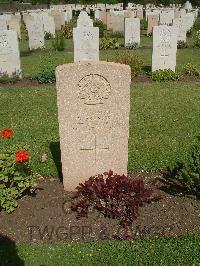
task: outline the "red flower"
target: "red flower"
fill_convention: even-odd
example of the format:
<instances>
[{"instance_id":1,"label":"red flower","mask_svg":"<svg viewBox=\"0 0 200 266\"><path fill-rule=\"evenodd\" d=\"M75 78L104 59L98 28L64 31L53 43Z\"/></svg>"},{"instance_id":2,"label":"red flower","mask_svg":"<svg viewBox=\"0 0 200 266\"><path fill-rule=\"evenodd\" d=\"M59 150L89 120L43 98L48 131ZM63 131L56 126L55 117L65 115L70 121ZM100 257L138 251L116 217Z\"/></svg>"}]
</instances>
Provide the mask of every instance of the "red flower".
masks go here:
<instances>
[{"instance_id":1,"label":"red flower","mask_svg":"<svg viewBox=\"0 0 200 266\"><path fill-rule=\"evenodd\" d=\"M2 131L1 136L1 137L8 138L12 137L13 135L13 131L10 129L6 129Z\"/></svg>"},{"instance_id":2,"label":"red flower","mask_svg":"<svg viewBox=\"0 0 200 266\"><path fill-rule=\"evenodd\" d=\"M16 154L15 156L16 162L20 162L21 163L30 161L29 160L29 154L26 152L28 151L26 151L22 149L23 150L19 150Z\"/></svg>"}]
</instances>

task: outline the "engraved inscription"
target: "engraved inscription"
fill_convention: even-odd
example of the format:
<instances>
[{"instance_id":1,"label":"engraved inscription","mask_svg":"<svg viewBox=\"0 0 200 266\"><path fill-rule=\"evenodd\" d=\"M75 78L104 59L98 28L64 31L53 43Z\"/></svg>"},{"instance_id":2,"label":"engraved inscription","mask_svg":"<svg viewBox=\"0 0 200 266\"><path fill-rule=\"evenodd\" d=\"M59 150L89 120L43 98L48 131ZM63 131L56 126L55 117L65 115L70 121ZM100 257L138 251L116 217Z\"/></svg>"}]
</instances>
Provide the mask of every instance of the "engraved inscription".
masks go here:
<instances>
[{"instance_id":1,"label":"engraved inscription","mask_svg":"<svg viewBox=\"0 0 200 266\"><path fill-rule=\"evenodd\" d=\"M78 98L82 100L83 100L84 104L88 105L92 105L103 104L106 99L108 99L111 92L111 87L108 81L103 77L97 74L90 74L81 79L78 84Z\"/></svg>"},{"instance_id":2,"label":"engraved inscription","mask_svg":"<svg viewBox=\"0 0 200 266\"><path fill-rule=\"evenodd\" d=\"M163 29L162 31L161 29L160 37L160 41L161 53L161 57L168 57L170 55L171 43L171 33L169 29Z\"/></svg>"},{"instance_id":3,"label":"engraved inscription","mask_svg":"<svg viewBox=\"0 0 200 266\"><path fill-rule=\"evenodd\" d=\"M1 35L0 38L0 47L7 47L8 46L8 42L7 35Z\"/></svg>"}]
</instances>

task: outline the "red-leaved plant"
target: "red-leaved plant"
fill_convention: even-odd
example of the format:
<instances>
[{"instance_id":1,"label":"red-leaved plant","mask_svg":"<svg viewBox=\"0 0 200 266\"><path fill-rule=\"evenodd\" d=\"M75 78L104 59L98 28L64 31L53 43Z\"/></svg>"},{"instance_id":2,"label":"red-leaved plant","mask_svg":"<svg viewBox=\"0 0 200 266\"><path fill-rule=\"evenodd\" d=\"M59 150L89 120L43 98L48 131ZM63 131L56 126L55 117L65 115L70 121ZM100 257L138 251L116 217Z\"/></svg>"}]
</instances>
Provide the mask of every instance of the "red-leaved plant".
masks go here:
<instances>
[{"instance_id":1,"label":"red-leaved plant","mask_svg":"<svg viewBox=\"0 0 200 266\"><path fill-rule=\"evenodd\" d=\"M73 200L72 202L71 209L77 212L77 218L87 216L89 207L93 207L101 212L107 217L118 219L120 220L120 224L124 227L131 226L136 219L138 212L138 208L144 204L142 203L149 203L153 200L158 199L154 190L149 186L145 183L143 177L139 176L134 179L132 179L124 175L113 174L113 171L108 171L110 172L99 175L90 177L88 181L83 184L79 184Z\"/></svg>"}]
</instances>

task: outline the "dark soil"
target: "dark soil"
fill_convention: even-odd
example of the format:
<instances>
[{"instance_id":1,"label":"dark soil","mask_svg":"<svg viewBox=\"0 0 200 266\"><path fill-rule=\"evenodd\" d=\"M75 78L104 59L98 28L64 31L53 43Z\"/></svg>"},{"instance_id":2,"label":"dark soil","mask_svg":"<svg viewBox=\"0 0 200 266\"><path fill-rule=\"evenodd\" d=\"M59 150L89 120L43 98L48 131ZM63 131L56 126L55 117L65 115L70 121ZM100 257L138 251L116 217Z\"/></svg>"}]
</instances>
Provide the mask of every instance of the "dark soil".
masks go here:
<instances>
[{"instance_id":1,"label":"dark soil","mask_svg":"<svg viewBox=\"0 0 200 266\"><path fill-rule=\"evenodd\" d=\"M38 184L38 188L34 196L26 196L19 200L19 206L12 214L8 214L3 211L0 214L0 243L1 241L1 235L7 236L17 243L26 243L69 242L81 242L85 241L90 242L108 239L120 239L123 233L123 229L119 225L118 221L103 217L100 213L93 211L90 212L88 218L76 219L76 214L69 209L72 193L64 192L63 187L58 178L41 178ZM137 238L151 236L174 236L188 234L186 233L196 234L200 234L200 201L194 196L183 195L180 190L174 188L172 184L162 181L160 183L158 191L162 197L159 201L148 204L141 207L137 221L133 228L133 238ZM149 177L161 175L158 173L148 173Z\"/></svg>"},{"instance_id":2,"label":"dark soil","mask_svg":"<svg viewBox=\"0 0 200 266\"><path fill-rule=\"evenodd\" d=\"M0 83L0 89L3 88L19 88L36 87L41 87L53 85L51 84L42 84L35 80L31 80L27 78L23 78L23 79L14 83ZM132 78L133 85L135 83L152 83L154 82L149 76L145 75L139 75L137 76ZM182 82L200 82L200 77L193 76L189 76L185 75L186 76L182 76L180 80L177 82L181 81ZM55 83L53 84L54 86L55 84Z\"/></svg>"}]
</instances>

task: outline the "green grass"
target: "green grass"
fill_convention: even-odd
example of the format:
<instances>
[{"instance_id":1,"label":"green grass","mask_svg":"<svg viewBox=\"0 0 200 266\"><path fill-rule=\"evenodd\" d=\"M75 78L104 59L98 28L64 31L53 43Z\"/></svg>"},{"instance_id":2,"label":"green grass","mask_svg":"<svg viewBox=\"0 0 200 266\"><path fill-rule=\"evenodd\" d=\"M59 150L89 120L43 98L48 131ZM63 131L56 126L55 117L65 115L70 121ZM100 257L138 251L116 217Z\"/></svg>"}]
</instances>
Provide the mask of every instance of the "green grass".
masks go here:
<instances>
[{"instance_id":1,"label":"green grass","mask_svg":"<svg viewBox=\"0 0 200 266\"><path fill-rule=\"evenodd\" d=\"M156 169L164 168L168 166L173 166L179 161L186 159L187 150L196 141L196 137L200 135L200 110L199 106L200 98L200 88L199 83L168 83L164 84L156 83L151 83L147 84L137 83L131 87L131 102L130 125L129 152L129 162L128 167L129 171ZM54 86L46 86L38 88L32 88L14 89L0 88L0 95L1 102L0 115L0 120L1 130L8 127L14 129L15 133L14 143L29 144L32 158L33 169L40 174L47 176L58 175L56 165L59 159L59 141L56 99L56 91ZM45 152L48 156L47 162L40 163L40 158Z\"/></svg>"},{"instance_id":2,"label":"green grass","mask_svg":"<svg viewBox=\"0 0 200 266\"><path fill-rule=\"evenodd\" d=\"M134 241L110 241L94 243L68 244L39 245L23 245L17 246L17 251L15 248L1 247L0 252L0 262L7 262L7 264L0 264L1 265L18 266L23 262L27 265L41 266L42 265L49 266L80 265L130 265L171 266L177 265L184 266L200 265L200 236L183 236L185 237L169 238L150 238Z\"/></svg>"},{"instance_id":3,"label":"green grass","mask_svg":"<svg viewBox=\"0 0 200 266\"><path fill-rule=\"evenodd\" d=\"M37 73L42 67L42 66L47 64L51 61L56 65L58 65L66 63L73 62L73 43L72 39L66 41L66 48L69 50L60 52L54 51L51 44L51 40L46 41L46 49L29 52L28 48L28 42L24 40L20 42L21 60L22 68L22 72L25 77ZM177 52L177 71L181 72L186 64L190 62L196 65L200 68L200 55L199 48L190 48L184 49L179 49ZM151 69L152 45L152 37L150 38L142 35L141 40L141 48L131 52L139 56L144 62L144 69ZM102 50L100 53L100 59L105 60L109 59L115 54L116 50L105 50L107 51ZM188 38L188 43L192 44L194 38ZM123 39L119 39L120 42L123 43ZM119 50L122 52L123 50Z\"/></svg>"}]
</instances>

